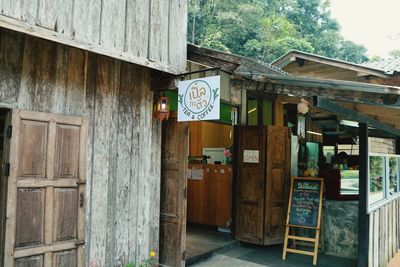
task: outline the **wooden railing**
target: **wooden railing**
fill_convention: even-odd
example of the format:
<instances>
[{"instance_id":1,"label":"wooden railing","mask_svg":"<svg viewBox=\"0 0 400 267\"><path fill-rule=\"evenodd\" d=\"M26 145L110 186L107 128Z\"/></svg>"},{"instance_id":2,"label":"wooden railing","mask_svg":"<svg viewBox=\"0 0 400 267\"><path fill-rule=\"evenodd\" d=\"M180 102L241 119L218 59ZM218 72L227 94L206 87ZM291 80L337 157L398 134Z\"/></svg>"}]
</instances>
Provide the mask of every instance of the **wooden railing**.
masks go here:
<instances>
[{"instance_id":1,"label":"wooden railing","mask_svg":"<svg viewBox=\"0 0 400 267\"><path fill-rule=\"evenodd\" d=\"M369 267L386 267L389 262L400 249L400 195L390 200L384 205L370 213L369 216Z\"/></svg>"}]
</instances>

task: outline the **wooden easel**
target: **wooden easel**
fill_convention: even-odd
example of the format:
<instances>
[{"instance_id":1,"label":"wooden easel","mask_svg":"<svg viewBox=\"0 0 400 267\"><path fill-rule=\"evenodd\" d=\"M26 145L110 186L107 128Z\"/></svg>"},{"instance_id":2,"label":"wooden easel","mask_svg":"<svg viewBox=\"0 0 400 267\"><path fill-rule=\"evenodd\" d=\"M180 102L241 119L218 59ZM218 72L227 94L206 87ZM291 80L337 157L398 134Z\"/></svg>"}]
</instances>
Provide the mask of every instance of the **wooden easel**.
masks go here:
<instances>
[{"instance_id":1,"label":"wooden easel","mask_svg":"<svg viewBox=\"0 0 400 267\"><path fill-rule=\"evenodd\" d=\"M291 183L288 211L287 215L285 235L283 252L282 259L285 260L287 252L295 253L300 254L311 256L313 257L313 265L317 265L317 261L319 242L320 231L322 208L322 201L323 187L324 183L322 178L313 178L293 177ZM290 224L290 214L292 202L293 185L295 179L307 180L316 181L321 181L319 196L319 202L317 224L315 227L307 226L300 225ZM290 239L295 241L297 240L302 241L309 242L314 244L314 250L310 251L288 248L288 240ZM295 234L289 235L290 227L297 228L302 228L315 229L316 233L315 234L315 238L306 237L300 236L296 236Z\"/></svg>"}]
</instances>

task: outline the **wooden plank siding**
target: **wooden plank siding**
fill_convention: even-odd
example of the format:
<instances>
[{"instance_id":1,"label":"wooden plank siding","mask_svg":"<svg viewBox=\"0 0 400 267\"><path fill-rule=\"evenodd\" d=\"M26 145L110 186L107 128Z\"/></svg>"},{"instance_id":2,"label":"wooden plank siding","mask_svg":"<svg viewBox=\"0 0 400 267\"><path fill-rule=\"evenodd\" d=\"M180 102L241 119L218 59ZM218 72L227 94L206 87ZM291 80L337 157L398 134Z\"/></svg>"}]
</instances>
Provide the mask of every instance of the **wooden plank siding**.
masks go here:
<instances>
[{"instance_id":1,"label":"wooden plank siding","mask_svg":"<svg viewBox=\"0 0 400 267\"><path fill-rule=\"evenodd\" d=\"M369 218L369 252L368 267L381 267L388 266L389 261L396 255L400 248L400 197L397 197L385 205L370 213Z\"/></svg>"},{"instance_id":2,"label":"wooden plank siding","mask_svg":"<svg viewBox=\"0 0 400 267\"><path fill-rule=\"evenodd\" d=\"M161 124L152 120L151 113L154 93L150 90L150 69L52 42L0 28L0 106L4 107L75 116L83 116L88 118L88 132L86 170L87 175L86 192L86 252L87 266L120 266L129 261L147 259L151 250L158 251L160 172Z\"/></svg>"},{"instance_id":3,"label":"wooden plank siding","mask_svg":"<svg viewBox=\"0 0 400 267\"><path fill-rule=\"evenodd\" d=\"M187 17L187 0L181 0L54 0L0 0L0 27L8 28L17 31L56 42L145 66L159 70L176 74L185 70L186 66L186 39Z\"/></svg>"}]
</instances>

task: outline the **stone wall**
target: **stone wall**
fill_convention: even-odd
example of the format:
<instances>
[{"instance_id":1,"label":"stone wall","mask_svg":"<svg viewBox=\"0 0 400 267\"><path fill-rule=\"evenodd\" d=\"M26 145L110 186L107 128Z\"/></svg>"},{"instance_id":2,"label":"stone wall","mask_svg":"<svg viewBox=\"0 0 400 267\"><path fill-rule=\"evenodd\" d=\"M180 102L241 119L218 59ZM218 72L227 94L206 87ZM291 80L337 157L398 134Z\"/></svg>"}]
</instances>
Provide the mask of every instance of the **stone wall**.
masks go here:
<instances>
[{"instance_id":1,"label":"stone wall","mask_svg":"<svg viewBox=\"0 0 400 267\"><path fill-rule=\"evenodd\" d=\"M323 204L323 232L322 230L324 245L324 252L327 254L343 257L357 259L358 227L358 201L324 201Z\"/></svg>"}]
</instances>

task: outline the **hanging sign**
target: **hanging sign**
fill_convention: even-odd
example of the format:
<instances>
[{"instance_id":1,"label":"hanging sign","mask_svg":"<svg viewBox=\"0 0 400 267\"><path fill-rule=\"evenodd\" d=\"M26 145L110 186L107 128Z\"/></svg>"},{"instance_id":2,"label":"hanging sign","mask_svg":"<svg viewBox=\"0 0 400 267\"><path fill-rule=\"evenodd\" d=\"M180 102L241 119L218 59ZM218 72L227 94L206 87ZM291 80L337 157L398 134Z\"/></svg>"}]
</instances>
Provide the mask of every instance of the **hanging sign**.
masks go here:
<instances>
[{"instance_id":1,"label":"hanging sign","mask_svg":"<svg viewBox=\"0 0 400 267\"><path fill-rule=\"evenodd\" d=\"M192 80L182 81L179 83L178 98L178 121L190 121L213 120L220 120L220 76L213 76Z\"/></svg>"}]
</instances>

